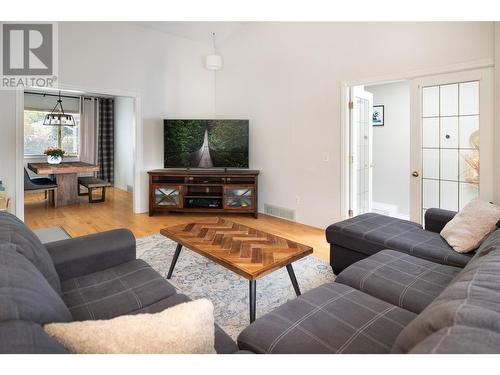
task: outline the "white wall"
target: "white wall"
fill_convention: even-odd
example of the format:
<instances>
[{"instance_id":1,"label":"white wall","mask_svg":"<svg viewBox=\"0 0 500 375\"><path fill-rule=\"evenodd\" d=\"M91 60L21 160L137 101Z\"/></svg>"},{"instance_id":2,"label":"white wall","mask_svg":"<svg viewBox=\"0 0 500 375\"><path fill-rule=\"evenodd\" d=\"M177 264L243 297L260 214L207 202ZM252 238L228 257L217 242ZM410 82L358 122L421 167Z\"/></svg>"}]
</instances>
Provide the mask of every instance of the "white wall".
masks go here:
<instances>
[{"instance_id":1,"label":"white wall","mask_svg":"<svg viewBox=\"0 0 500 375\"><path fill-rule=\"evenodd\" d=\"M323 228L341 217L340 207L341 171L340 83L344 80L359 80L429 68L434 68L464 62L493 58L493 23L256 23L247 25L218 47L224 58L224 68L219 74L217 85L217 101L218 115L230 117L248 117L250 121L250 166L262 170L260 182L260 204L269 203L298 210L296 216L298 221ZM329 162L321 161L324 151L330 154Z\"/></svg>"},{"instance_id":2,"label":"white wall","mask_svg":"<svg viewBox=\"0 0 500 375\"><path fill-rule=\"evenodd\" d=\"M500 204L500 22L495 22L495 38L494 42L495 60L495 85L494 89L495 95L494 103L495 109L495 153L495 172L496 174L494 182L495 190L495 202Z\"/></svg>"},{"instance_id":3,"label":"white wall","mask_svg":"<svg viewBox=\"0 0 500 375\"><path fill-rule=\"evenodd\" d=\"M409 216L410 160L410 85L408 81L407 81L379 85L365 86L365 90L373 93L374 105L384 105L384 126L373 126L373 132L373 201L397 206L398 213Z\"/></svg>"},{"instance_id":4,"label":"white wall","mask_svg":"<svg viewBox=\"0 0 500 375\"><path fill-rule=\"evenodd\" d=\"M124 97L116 97L114 101L115 128L114 131L114 187L127 191L134 186L133 176L134 160L134 124L135 120L134 101L132 98Z\"/></svg>"},{"instance_id":5,"label":"white wall","mask_svg":"<svg viewBox=\"0 0 500 375\"><path fill-rule=\"evenodd\" d=\"M14 110L16 103L15 93L11 91L6 91L0 90L0 116L3 118L0 124L0 178L6 188L6 197L12 198L11 207L14 207L15 190L16 186L15 182L16 178L15 172L16 152L16 127L15 129L16 115Z\"/></svg>"}]
</instances>

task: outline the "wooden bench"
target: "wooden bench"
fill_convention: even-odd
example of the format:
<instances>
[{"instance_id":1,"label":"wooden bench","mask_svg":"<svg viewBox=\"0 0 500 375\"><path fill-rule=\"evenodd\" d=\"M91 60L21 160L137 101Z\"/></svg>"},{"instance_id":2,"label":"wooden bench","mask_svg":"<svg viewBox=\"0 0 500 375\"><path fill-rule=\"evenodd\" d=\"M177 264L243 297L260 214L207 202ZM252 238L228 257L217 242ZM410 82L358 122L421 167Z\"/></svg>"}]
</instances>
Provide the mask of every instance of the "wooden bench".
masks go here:
<instances>
[{"instance_id":1,"label":"wooden bench","mask_svg":"<svg viewBox=\"0 0 500 375\"><path fill-rule=\"evenodd\" d=\"M93 177L78 177L78 196L88 195L89 203L97 203L104 202L105 200L106 187L112 186L109 182ZM101 198L97 199L93 199L93 194L94 189L101 189ZM81 192L81 186L87 187L87 192Z\"/></svg>"}]
</instances>

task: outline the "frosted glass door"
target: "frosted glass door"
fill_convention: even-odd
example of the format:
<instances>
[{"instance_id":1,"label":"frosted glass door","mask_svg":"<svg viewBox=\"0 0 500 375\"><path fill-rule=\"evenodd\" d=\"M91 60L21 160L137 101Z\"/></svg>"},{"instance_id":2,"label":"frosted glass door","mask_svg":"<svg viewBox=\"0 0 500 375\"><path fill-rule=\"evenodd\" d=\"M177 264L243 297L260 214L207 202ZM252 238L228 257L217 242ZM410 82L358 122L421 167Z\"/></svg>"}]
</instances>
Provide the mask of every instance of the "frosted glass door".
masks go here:
<instances>
[{"instance_id":1,"label":"frosted glass door","mask_svg":"<svg viewBox=\"0 0 500 375\"><path fill-rule=\"evenodd\" d=\"M352 158L350 171L351 175L351 209L354 215L370 212L372 203L372 117L373 111L372 107L373 99L373 94L365 91L363 87L358 86L352 89L351 132L351 154Z\"/></svg>"},{"instance_id":2,"label":"frosted glass door","mask_svg":"<svg viewBox=\"0 0 500 375\"><path fill-rule=\"evenodd\" d=\"M422 106L421 113L422 135L421 139L422 175L422 216L428 208L437 207L449 210L458 211L471 200L479 195L479 85L479 81L472 81L422 87Z\"/></svg>"}]
</instances>

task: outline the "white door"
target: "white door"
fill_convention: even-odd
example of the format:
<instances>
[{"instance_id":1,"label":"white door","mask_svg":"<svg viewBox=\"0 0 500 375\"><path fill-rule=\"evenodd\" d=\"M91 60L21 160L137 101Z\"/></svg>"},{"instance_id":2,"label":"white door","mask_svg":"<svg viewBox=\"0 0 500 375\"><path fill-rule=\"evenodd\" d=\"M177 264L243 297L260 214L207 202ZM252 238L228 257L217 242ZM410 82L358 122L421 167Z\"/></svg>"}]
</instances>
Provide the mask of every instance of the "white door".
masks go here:
<instances>
[{"instance_id":1,"label":"white door","mask_svg":"<svg viewBox=\"0 0 500 375\"><path fill-rule=\"evenodd\" d=\"M479 196L486 200L493 200L493 98L492 69L477 70L420 78L412 80L411 91L411 157L410 210L411 220L422 223L426 209L436 207L455 211L459 210L472 199Z\"/></svg>"},{"instance_id":2,"label":"white door","mask_svg":"<svg viewBox=\"0 0 500 375\"><path fill-rule=\"evenodd\" d=\"M349 199L350 207L350 217L371 211L372 197L372 168L373 164L372 149L372 125L373 103L373 94L365 91L363 86L356 86L351 88L350 95L350 166L349 170L350 184L350 195Z\"/></svg>"}]
</instances>

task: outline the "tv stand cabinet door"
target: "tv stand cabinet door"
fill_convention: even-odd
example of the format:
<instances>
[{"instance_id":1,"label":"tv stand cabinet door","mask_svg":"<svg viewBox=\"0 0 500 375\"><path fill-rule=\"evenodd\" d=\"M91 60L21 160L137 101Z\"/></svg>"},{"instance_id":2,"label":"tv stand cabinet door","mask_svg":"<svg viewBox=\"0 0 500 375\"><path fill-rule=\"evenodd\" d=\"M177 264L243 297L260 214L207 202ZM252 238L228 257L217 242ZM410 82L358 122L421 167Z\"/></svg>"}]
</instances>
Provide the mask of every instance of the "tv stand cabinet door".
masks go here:
<instances>
[{"instance_id":1,"label":"tv stand cabinet door","mask_svg":"<svg viewBox=\"0 0 500 375\"><path fill-rule=\"evenodd\" d=\"M225 185L224 189L223 208L229 210L235 210L249 212L253 212L255 209L255 186L229 186Z\"/></svg>"},{"instance_id":2,"label":"tv stand cabinet door","mask_svg":"<svg viewBox=\"0 0 500 375\"><path fill-rule=\"evenodd\" d=\"M165 209L170 208L183 208L183 187L184 186L180 185L152 184L152 190L153 208L161 208Z\"/></svg>"}]
</instances>

